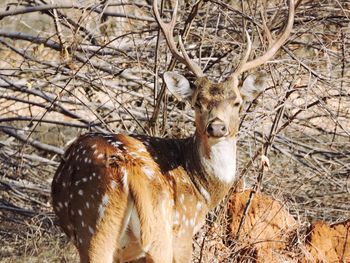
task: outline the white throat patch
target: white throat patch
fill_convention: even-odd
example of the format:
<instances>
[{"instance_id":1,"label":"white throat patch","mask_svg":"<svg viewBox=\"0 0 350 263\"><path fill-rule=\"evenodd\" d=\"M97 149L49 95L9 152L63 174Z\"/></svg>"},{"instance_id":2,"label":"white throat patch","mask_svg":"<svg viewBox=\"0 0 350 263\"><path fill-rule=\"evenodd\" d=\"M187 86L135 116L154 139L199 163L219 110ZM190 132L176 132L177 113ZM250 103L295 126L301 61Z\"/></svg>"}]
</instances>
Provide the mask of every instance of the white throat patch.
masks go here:
<instances>
[{"instance_id":1,"label":"white throat patch","mask_svg":"<svg viewBox=\"0 0 350 263\"><path fill-rule=\"evenodd\" d=\"M220 180L226 183L231 183L235 179L236 165L236 139L226 139L217 143L210 148L210 159L203 157L201 161L208 173L211 174Z\"/></svg>"}]
</instances>

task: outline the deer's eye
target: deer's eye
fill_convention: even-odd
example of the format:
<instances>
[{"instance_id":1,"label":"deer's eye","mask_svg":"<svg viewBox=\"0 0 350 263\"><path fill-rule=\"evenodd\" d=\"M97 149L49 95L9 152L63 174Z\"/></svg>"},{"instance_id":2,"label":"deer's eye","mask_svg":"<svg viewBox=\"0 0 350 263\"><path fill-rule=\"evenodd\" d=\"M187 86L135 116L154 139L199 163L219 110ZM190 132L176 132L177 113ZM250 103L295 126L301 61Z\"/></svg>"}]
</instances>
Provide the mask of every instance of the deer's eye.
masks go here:
<instances>
[{"instance_id":1,"label":"deer's eye","mask_svg":"<svg viewBox=\"0 0 350 263\"><path fill-rule=\"evenodd\" d=\"M240 106L240 102L235 102L233 106L235 107L239 107Z\"/></svg>"}]
</instances>

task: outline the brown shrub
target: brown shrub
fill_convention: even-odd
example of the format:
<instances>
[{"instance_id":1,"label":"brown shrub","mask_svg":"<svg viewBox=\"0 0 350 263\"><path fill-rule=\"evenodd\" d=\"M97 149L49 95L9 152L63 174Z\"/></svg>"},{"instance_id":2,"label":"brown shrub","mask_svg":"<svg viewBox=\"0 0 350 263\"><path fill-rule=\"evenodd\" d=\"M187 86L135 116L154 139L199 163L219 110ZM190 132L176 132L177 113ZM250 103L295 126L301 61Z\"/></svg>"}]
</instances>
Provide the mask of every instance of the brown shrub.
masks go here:
<instances>
[{"instance_id":1,"label":"brown shrub","mask_svg":"<svg viewBox=\"0 0 350 263\"><path fill-rule=\"evenodd\" d=\"M337 262L350 262L350 218L344 222L335 224L330 226L324 222L318 221L312 224L308 232L307 249L310 254L308 258L303 261L306 262L328 263Z\"/></svg>"},{"instance_id":2,"label":"brown shrub","mask_svg":"<svg viewBox=\"0 0 350 263\"><path fill-rule=\"evenodd\" d=\"M256 193L253 198L248 212L245 218L245 221L241 228L239 237L236 236L245 207L251 191L250 189L240 193L234 193L230 199L229 208L229 215L231 220L229 225L231 234L238 239L235 250L239 252L239 262L249 261L260 262L272 262L293 261L290 253L286 250L295 231L298 226L297 223L280 202L269 196L260 193Z\"/></svg>"}]
</instances>

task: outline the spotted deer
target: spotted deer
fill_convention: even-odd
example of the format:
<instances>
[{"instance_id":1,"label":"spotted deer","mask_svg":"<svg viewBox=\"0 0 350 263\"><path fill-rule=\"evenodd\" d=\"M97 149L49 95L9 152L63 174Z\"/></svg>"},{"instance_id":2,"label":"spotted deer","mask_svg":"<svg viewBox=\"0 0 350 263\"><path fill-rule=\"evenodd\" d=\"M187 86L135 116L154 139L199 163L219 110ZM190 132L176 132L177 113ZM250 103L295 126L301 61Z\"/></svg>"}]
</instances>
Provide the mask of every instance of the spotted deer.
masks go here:
<instances>
[{"instance_id":1,"label":"spotted deer","mask_svg":"<svg viewBox=\"0 0 350 263\"><path fill-rule=\"evenodd\" d=\"M139 259L148 262L191 262L193 235L198 231L204 222L206 214L222 200L234 182L236 166L236 140L239 124L239 114L244 99L254 98L264 87L264 81L255 76L248 76L241 86L238 80L244 72L259 66L269 60L284 43L290 35L294 19L294 2L290 0L288 20L284 32L271 43L265 54L248 62L251 46L251 42L247 32L247 46L244 56L237 69L223 83L213 83L204 74L199 65L190 59L180 38L178 50L173 34L177 12L177 2L174 8L171 21L166 24L160 17L157 0L153 1L154 14L172 54L194 74L196 79L193 85L183 76L174 72L165 72L163 78L170 92L178 97L189 100L195 111L195 122L196 130L193 136L185 139L168 139L136 135L88 133L79 137L67 150L53 180L52 187L52 198L54 210L64 231L73 241L79 252L81 262L127 262Z\"/></svg>"}]
</instances>

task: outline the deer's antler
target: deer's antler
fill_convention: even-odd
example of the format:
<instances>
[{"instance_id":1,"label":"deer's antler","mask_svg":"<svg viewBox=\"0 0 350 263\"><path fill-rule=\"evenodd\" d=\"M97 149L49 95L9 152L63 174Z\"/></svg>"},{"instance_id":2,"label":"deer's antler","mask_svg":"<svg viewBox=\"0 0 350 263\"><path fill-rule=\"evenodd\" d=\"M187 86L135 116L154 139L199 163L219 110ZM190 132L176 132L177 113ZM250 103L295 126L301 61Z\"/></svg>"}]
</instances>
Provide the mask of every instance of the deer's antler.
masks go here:
<instances>
[{"instance_id":1,"label":"deer's antler","mask_svg":"<svg viewBox=\"0 0 350 263\"><path fill-rule=\"evenodd\" d=\"M287 24L285 29L278 39L270 43L268 50L261 56L254 59L255 60L248 61L249 56L251 51L251 42L250 37L247 31L245 31L247 40L247 45L245 53L236 71L232 73L229 77L229 79L237 79L239 75L246 71L250 70L259 66L265 63L272 58L289 37L293 27L295 11L295 5L294 0L289 0L289 12ZM184 45L180 36L179 37L179 46L181 51L178 49L174 39L174 29L176 22L178 4L178 0L176 0L171 20L169 23L165 23L161 18L158 8L158 0L153 0L153 10L157 21L164 35L169 48L174 56L182 63L186 65L195 75L196 77L200 77L205 76L199 65L189 58L188 54L186 52Z\"/></svg>"},{"instance_id":2,"label":"deer's antler","mask_svg":"<svg viewBox=\"0 0 350 263\"><path fill-rule=\"evenodd\" d=\"M289 37L293 27L295 12L295 5L294 0L289 0L289 12L287 24L285 29L278 39L274 41L270 44L268 49L262 56L258 57L251 61L248 61L249 56L251 51L251 41L249 35L246 30L247 46L245 54L236 71L231 74L229 78L237 78L241 74L246 71L250 70L259 66L265 63L272 58Z\"/></svg>"},{"instance_id":3,"label":"deer's antler","mask_svg":"<svg viewBox=\"0 0 350 263\"><path fill-rule=\"evenodd\" d=\"M172 53L180 62L184 64L194 73L196 77L200 77L205 76L199 65L189 58L182 41L181 37L179 35L179 45L181 52L178 49L174 39L174 29L176 22L178 4L178 0L176 0L170 23L166 23L161 19L158 7L158 0L153 0L153 11L156 18L157 22L161 29L164 35L169 48Z\"/></svg>"}]
</instances>

